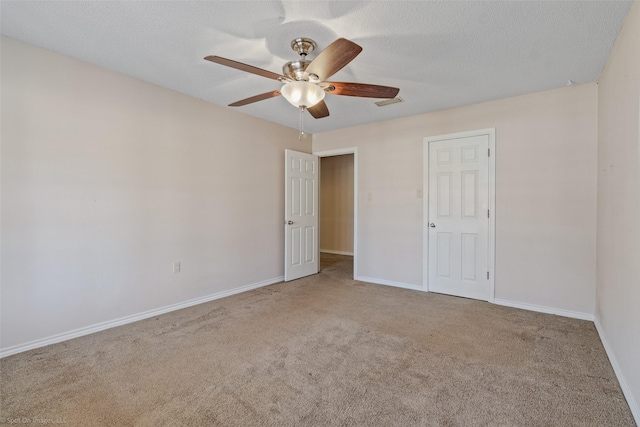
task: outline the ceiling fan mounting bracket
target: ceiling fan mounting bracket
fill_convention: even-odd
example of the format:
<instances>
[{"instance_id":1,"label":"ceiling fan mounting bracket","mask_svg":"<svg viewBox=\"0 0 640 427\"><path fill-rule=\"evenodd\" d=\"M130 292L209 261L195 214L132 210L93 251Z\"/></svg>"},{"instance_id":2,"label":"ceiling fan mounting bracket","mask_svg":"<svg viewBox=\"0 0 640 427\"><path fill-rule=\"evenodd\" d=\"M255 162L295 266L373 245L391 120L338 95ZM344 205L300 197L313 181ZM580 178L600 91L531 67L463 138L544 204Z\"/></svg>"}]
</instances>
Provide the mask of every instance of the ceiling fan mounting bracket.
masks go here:
<instances>
[{"instance_id":1,"label":"ceiling fan mounting bracket","mask_svg":"<svg viewBox=\"0 0 640 427\"><path fill-rule=\"evenodd\" d=\"M310 53L315 50L317 46L316 42L309 38L300 37L302 38L297 38L291 41L291 48L295 51L300 55L306 57Z\"/></svg>"}]
</instances>

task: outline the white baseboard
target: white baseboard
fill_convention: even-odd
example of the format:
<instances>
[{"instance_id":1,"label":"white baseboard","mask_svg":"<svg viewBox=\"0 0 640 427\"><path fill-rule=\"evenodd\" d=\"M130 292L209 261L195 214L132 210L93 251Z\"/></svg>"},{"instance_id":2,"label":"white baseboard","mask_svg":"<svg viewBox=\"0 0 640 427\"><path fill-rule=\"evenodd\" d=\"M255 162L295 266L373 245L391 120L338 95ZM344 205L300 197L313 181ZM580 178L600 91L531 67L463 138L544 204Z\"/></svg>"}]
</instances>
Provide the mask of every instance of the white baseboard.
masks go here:
<instances>
[{"instance_id":1,"label":"white baseboard","mask_svg":"<svg viewBox=\"0 0 640 427\"><path fill-rule=\"evenodd\" d=\"M514 302L500 299L494 299L494 304L533 311L566 317L592 321L594 320L594 315L589 313L578 312L543 306L525 303Z\"/></svg>"},{"instance_id":2,"label":"white baseboard","mask_svg":"<svg viewBox=\"0 0 640 427\"><path fill-rule=\"evenodd\" d=\"M354 254L353 252L343 251L332 250L324 249L320 249L320 252L323 253L339 255L344 255L353 256Z\"/></svg>"},{"instance_id":3,"label":"white baseboard","mask_svg":"<svg viewBox=\"0 0 640 427\"><path fill-rule=\"evenodd\" d=\"M383 285L401 288L421 291L425 290L421 286L391 281L386 280L360 276L356 276L358 277L354 277L354 280L370 283Z\"/></svg>"},{"instance_id":4,"label":"white baseboard","mask_svg":"<svg viewBox=\"0 0 640 427\"><path fill-rule=\"evenodd\" d=\"M594 322L597 331L606 353L611 364L630 409L637 425L640 426L640 403L635 401L631 391L625 380L618 362L605 336L604 331L598 317L596 315Z\"/></svg>"},{"instance_id":5,"label":"white baseboard","mask_svg":"<svg viewBox=\"0 0 640 427\"><path fill-rule=\"evenodd\" d=\"M112 320L77 329L45 338L32 341L24 344L20 344L0 350L0 358L37 348L57 343L115 327L145 319L166 313L226 297L283 281L284 277L279 277L243 286L233 289L216 293L184 302L175 304Z\"/></svg>"}]
</instances>

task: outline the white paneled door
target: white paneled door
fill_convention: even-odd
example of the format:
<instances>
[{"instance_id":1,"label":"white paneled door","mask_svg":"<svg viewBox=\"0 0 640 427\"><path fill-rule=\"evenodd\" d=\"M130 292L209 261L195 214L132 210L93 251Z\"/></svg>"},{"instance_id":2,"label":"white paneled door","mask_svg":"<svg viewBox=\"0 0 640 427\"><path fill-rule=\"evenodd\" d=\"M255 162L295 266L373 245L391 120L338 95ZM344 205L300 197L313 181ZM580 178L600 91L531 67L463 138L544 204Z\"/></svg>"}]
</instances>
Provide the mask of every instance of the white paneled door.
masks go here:
<instances>
[{"instance_id":1,"label":"white paneled door","mask_svg":"<svg viewBox=\"0 0 640 427\"><path fill-rule=\"evenodd\" d=\"M318 250L318 196L319 164L317 156L291 150L285 150L285 282L302 277L315 274L319 271Z\"/></svg>"},{"instance_id":2,"label":"white paneled door","mask_svg":"<svg viewBox=\"0 0 640 427\"><path fill-rule=\"evenodd\" d=\"M489 147L489 134L428 141L424 146L428 151L428 215L426 221L428 244L428 291L436 292L483 300L490 300L489 263Z\"/></svg>"}]
</instances>

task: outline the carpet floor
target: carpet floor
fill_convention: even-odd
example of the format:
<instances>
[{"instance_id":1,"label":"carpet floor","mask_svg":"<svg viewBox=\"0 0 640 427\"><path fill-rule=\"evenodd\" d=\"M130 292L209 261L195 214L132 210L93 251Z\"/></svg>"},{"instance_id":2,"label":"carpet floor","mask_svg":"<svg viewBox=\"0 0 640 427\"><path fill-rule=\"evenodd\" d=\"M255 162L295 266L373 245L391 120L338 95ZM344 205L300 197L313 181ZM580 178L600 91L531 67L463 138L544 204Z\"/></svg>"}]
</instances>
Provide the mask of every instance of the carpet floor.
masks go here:
<instances>
[{"instance_id":1,"label":"carpet floor","mask_svg":"<svg viewBox=\"0 0 640 427\"><path fill-rule=\"evenodd\" d=\"M467 299L352 281L352 258L323 254L321 274L287 283L281 283L1 359L0 420L5 423L62 423L73 426L533 426L635 426L634 421L592 322L520 310Z\"/></svg>"}]
</instances>

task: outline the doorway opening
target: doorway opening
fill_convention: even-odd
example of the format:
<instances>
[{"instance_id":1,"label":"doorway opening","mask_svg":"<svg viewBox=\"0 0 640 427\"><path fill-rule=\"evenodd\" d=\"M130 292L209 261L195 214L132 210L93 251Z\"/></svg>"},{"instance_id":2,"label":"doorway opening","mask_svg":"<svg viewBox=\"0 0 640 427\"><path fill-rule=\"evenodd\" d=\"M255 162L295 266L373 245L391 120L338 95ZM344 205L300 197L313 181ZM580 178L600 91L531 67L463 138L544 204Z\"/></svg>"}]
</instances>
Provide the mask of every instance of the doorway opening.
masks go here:
<instances>
[{"instance_id":1,"label":"doorway opening","mask_svg":"<svg viewBox=\"0 0 640 427\"><path fill-rule=\"evenodd\" d=\"M349 274L353 277L357 277L357 148L349 148L315 153L320 159L319 200L319 249L320 271L329 272L333 269L338 269L344 274L346 268L353 271Z\"/></svg>"}]
</instances>

